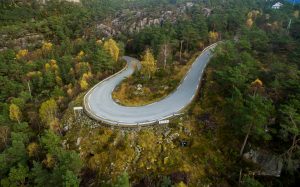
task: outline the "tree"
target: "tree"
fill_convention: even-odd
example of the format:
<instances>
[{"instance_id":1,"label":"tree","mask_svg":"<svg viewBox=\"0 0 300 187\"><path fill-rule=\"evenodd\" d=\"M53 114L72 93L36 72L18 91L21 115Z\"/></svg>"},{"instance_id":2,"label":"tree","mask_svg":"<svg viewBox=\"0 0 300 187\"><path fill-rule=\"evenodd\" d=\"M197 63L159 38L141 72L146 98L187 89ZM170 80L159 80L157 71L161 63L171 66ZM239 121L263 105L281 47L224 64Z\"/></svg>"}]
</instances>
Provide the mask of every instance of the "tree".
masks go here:
<instances>
[{"instance_id":1,"label":"tree","mask_svg":"<svg viewBox=\"0 0 300 187\"><path fill-rule=\"evenodd\" d=\"M98 74L98 75L108 70L113 70L113 61L114 61L106 51L102 49L97 49L92 55L92 59L91 63L93 66L92 70L95 75Z\"/></svg>"},{"instance_id":2,"label":"tree","mask_svg":"<svg viewBox=\"0 0 300 187\"><path fill-rule=\"evenodd\" d=\"M109 53L116 63L118 61L120 50L115 40L111 39L107 40L109 41L105 41L104 45L104 49L108 52L109 52Z\"/></svg>"},{"instance_id":3,"label":"tree","mask_svg":"<svg viewBox=\"0 0 300 187\"><path fill-rule=\"evenodd\" d=\"M160 185L162 187L170 187L172 184L172 180L171 182L170 177L166 176L164 176Z\"/></svg>"},{"instance_id":4,"label":"tree","mask_svg":"<svg viewBox=\"0 0 300 187\"><path fill-rule=\"evenodd\" d=\"M142 66L141 72L143 73L141 74L147 75L149 79L150 79L152 75L156 72L156 62L153 55L149 49L146 50L141 62Z\"/></svg>"},{"instance_id":5,"label":"tree","mask_svg":"<svg viewBox=\"0 0 300 187\"><path fill-rule=\"evenodd\" d=\"M209 39L210 43L216 42L218 40L219 34L218 32L210 31L208 37L209 35Z\"/></svg>"},{"instance_id":6,"label":"tree","mask_svg":"<svg viewBox=\"0 0 300 187\"><path fill-rule=\"evenodd\" d=\"M7 146L8 141L10 132L10 128L7 126L1 126L0 124L0 151Z\"/></svg>"},{"instance_id":7,"label":"tree","mask_svg":"<svg viewBox=\"0 0 300 187\"><path fill-rule=\"evenodd\" d=\"M30 143L27 147L27 149L29 157L33 157L37 155L38 153L39 145L35 142Z\"/></svg>"},{"instance_id":8,"label":"tree","mask_svg":"<svg viewBox=\"0 0 300 187\"><path fill-rule=\"evenodd\" d=\"M11 146L6 149L1 153L0 154L0 175L1 177L7 174L8 174L11 169L19 164L25 166L27 163L28 158L26 152L26 145L31 137L30 129L26 123L22 123L16 126L15 127L15 131L11 133Z\"/></svg>"},{"instance_id":9,"label":"tree","mask_svg":"<svg viewBox=\"0 0 300 187\"><path fill-rule=\"evenodd\" d=\"M16 59L20 60L21 59L25 58L28 54L28 50L26 49L18 51L17 56L16 54Z\"/></svg>"},{"instance_id":10,"label":"tree","mask_svg":"<svg viewBox=\"0 0 300 187\"><path fill-rule=\"evenodd\" d=\"M300 132L300 102L296 100L292 100L287 104L283 105L280 107L281 117L280 128L281 126L280 133L280 138L287 142L291 143L290 144L289 148L284 152L285 159L288 164L287 168L292 170L294 164L293 163L293 156L297 154L299 154L300 147L299 142L300 144L300 136L299 138Z\"/></svg>"},{"instance_id":11,"label":"tree","mask_svg":"<svg viewBox=\"0 0 300 187\"><path fill-rule=\"evenodd\" d=\"M44 123L49 126L51 122L53 122L55 120L58 108L56 103L54 99L49 99L41 104L41 106L39 110L39 115L43 123Z\"/></svg>"},{"instance_id":12,"label":"tree","mask_svg":"<svg viewBox=\"0 0 300 187\"><path fill-rule=\"evenodd\" d=\"M259 95L254 95L246 98L244 107L244 111L242 117L244 122L244 126L242 130L245 134L244 140L242 146L240 150L240 155L242 155L244 151L244 149L247 143L248 139L251 134L255 136L264 137L262 138L268 140L271 138L269 134L265 131L265 128L268 123L269 117L272 111L273 111L273 107L271 101L268 100Z\"/></svg>"},{"instance_id":13,"label":"tree","mask_svg":"<svg viewBox=\"0 0 300 187\"><path fill-rule=\"evenodd\" d=\"M29 171L28 166L25 166L21 164L17 164L19 165L10 169L10 172L8 177L1 180L1 186L5 187L12 186L26 186L26 178L29 177Z\"/></svg>"},{"instance_id":14,"label":"tree","mask_svg":"<svg viewBox=\"0 0 300 187\"><path fill-rule=\"evenodd\" d=\"M83 89L83 91L88 89L89 85L86 80L82 79L80 82L80 87L82 91Z\"/></svg>"},{"instance_id":15,"label":"tree","mask_svg":"<svg viewBox=\"0 0 300 187\"><path fill-rule=\"evenodd\" d=\"M9 108L9 113L10 111L9 115L11 120L16 121L20 124L20 119L21 121L22 114L18 106L14 104L11 104Z\"/></svg>"},{"instance_id":16,"label":"tree","mask_svg":"<svg viewBox=\"0 0 300 187\"><path fill-rule=\"evenodd\" d=\"M43 162L47 165L47 168L43 167L42 163L36 162L33 163L32 175L34 178L34 182L35 186L79 186L80 181L78 177L80 171L82 166L82 163L78 154L74 151L65 150L61 145L61 141L60 137L53 132L48 130L41 138L41 147L43 151L47 153L45 158Z\"/></svg>"},{"instance_id":17,"label":"tree","mask_svg":"<svg viewBox=\"0 0 300 187\"><path fill-rule=\"evenodd\" d=\"M176 187L187 187L187 185L183 182L182 181L180 182L179 183L174 186Z\"/></svg>"},{"instance_id":18,"label":"tree","mask_svg":"<svg viewBox=\"0 0 300 187\"><path fill-rule=\"evenodd\" d=\"M253 24L253 20L250 18L248 19L247 20L246 24L248 28L251 28Z\"/></svg>"},{"instance_id":19,"label":"tree","mask_svg":"<svg viewBox=\"0 0 300 187\"><path fill-rule=\"evenodd\" d=\"M53 44L50 42L44 42L42 47L42 51L44 52L48 52L52 50Z\"/></svg>"},{"instance_id":20,"label":"tree","mask_svg":"<svg viewBox=\"0 0 300 187\"><path fill-rule=\"evenodd\" d=\"M87 90L89 86L88 81L91 77L92 79L92 73L90 72L86 73L85 72L82 76L81 80L80 81L80 86L82 90Z\"/></svg>"},{"instance_id":21,"label":"tree","mask_svg":"<svg viewBox=\"0 0 300 187\"><path fill-rule=\"evenodd\" d=\"M166 69L167 62L168 58L172 55L171 49L171 45L170 44L166 42L165 44L161 45L159 55L159 57L157 58L161 59L160 62L163 61L163 68Z\"/></svg>"}]
</instances>

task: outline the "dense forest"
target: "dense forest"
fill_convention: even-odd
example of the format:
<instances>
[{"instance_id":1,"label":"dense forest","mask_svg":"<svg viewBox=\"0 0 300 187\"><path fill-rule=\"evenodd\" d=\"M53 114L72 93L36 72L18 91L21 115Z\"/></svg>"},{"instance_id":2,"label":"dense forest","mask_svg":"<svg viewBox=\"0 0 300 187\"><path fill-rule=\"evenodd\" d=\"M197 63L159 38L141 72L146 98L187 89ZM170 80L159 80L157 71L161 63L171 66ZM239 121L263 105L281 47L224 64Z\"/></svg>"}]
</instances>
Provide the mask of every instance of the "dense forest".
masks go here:
<instances>
[{"instance_id":1,"label":"dense forest","mask_svg":"<svg viewBox=\"0 0 300 187\"><path fill-rule=\"evenodd\" d=\"M252 0L127 0L82 0L78 3L74 2L54 0L45 1L35 0L1 0L0 8L0 186L169 186L295 186L299 183L300 147L300 5L281 1L284 5L279 9L271 9L277 1ZM157 126L140 129L111 128L103 124L98 124L84 115L79 119L73 116L73 106L81 105L83 95L94 85L105 78L117 72L125 66L122 55L129 55L142 60L149 56L152 61L151 67L145 63L145 69L128 79L126 84L142 84L149 87L146 96L161 97L177 86L185 69L190 63L205 47L220 41L214 52L214 56L207 68L197 97L180 118L174 119L164 127ZM273 161L264 165L248 158L254 155L264 156L261 160ZM154 83L167 85L166 93L155 94L160 88L153 88Z\"/></svg>"}]
</instances>

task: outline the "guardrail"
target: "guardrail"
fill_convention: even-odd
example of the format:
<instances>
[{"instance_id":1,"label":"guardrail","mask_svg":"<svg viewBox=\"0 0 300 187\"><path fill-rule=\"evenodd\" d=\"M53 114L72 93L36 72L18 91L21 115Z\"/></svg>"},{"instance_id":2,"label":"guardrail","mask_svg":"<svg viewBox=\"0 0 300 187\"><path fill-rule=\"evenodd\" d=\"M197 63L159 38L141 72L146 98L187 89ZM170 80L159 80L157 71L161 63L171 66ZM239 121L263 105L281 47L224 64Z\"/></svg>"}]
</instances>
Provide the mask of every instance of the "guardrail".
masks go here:
<instances>
[{"instance_id":1,"label":"guardrail","mask_svg":"<svg viewBox=\"0 0 300 187\"><path fill-rule=\"evenodd\" d=\"M198 84L198 86L190 101L183 107L174 113L171 114L163 117L157 120L148 121L137 123L128 123L119 121L115 121L103 118L104 117L99 116L93 112L92 111L88 102L88 98L94 89L99 85L120 74L128 68L128 62L125 67L118 72L106 78L98 83L90 89L84 97L83 104L85 113L91 118L97 121L99 121L105 123L109 125L121 127L132 127L147 126L160 123L159 122L159 121L169 119L174 117L180 115L179 113L185 109L194 99L200 87ZM208 50L210 50L220 43L220 41L209 46L202 50L201 54L197 57L195 61L205 52ZM174 92L178 91L177 90L184 80L188 73L187 73L183 79L181 81L178 87L170 94L165 99L171 96ZM201 84L201 81L203 74L202 74L199 79L199 84ZM205 69L208 63L208 61L205 65L204 69ZM151 103L153 104L157 103L155 102L156 103Z\"/></svg>"}]
</instances>

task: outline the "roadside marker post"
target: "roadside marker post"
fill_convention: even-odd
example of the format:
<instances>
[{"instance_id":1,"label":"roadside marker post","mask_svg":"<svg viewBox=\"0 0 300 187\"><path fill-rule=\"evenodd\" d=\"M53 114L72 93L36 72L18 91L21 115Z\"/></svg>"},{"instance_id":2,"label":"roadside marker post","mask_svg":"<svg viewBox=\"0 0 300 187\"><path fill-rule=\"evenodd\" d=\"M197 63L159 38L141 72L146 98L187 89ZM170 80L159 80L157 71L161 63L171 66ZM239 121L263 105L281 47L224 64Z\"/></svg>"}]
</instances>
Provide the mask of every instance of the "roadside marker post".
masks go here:
<instances>
[{"instance_id":1,"label":"roadside marker post","mask_svg":"<svg viewBox=\"0 0 300 187\"><path fill-rule=\"evenodd\" d=\"M159 121L159 124L169 124L170 121L168 120L163 120Z\"/></svg>"},{"instance_id":2,"label":"roadside marker post","mask_svg":"<svg viewBox=\"0 0 300 187\"><path fill-rule=\"evenodd\" d=\"M83 107L73 107L75 119L76 117L76 112L80 115L81 115L83 111Z\"/></svg>"}]
</instances>

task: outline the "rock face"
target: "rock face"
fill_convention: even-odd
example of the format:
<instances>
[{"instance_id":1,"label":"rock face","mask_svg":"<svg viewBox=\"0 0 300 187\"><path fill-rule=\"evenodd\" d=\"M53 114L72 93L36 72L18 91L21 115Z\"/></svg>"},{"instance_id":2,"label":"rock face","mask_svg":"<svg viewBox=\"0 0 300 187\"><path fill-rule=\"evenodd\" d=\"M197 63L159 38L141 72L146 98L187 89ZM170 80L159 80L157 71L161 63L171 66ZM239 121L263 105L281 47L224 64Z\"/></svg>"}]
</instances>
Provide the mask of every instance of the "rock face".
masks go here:
<instances>
[{"instance_id":1,"label":"rock face","mask_svg":"<svg viewBox=\"0 0 300 187\"><path fill-rule=\"evenodd\" d=\"M109 37L123 33L125 34L129 34L141 31L143 29L149 26L156 25L160 25L164 23L164 22L168 22L172 23L176 22L179 18L184 19L186 15L186 11L194 6L194 3L185 3L187 4L182 4L176 7L171 8L163 10L156 10L152 12L145 10L129 10L127 9L117 13L113 18L109 20L105 20L95 25L95 32L105 37Z\"/></svg>"},{"instance_id":2,"label":"rock face","mask_svg":"<svg viewBox=\"0 0 300 187\"><path fill-rule=\"evenodd\" d=\"M0 51L6 50L7 48L16 49L18 50L21 49L29 48L39 46L37 45L41 45L44 40L44 36L40 34L36 33L26 33L28 34L24 34L24 36L16 38L11 38L7 35L0 35Z\"/></svg>"},{"instance_id":3,"label":"rock face","mask_svg":"<svg viewBox=\"0 0 300 187\"><path fill-rule=\"evenodd\" d=\"M65 1L77 3L80 3L80 0L62 0L60 1ZM48 1L51 1L49 0L39 0L40 2L40 3L44 4Z\"/></svg>"},{"instance_id":4,"label":"rock face","mask_svg":"<svg viewBox=\"0 0 300 187\"><path fill-rule=\"evenodd\" d=\"M272 154L267 153L263 151L258 151L250 150L250 152L246 153L243 155L244 159L253 163L259 166L260 169L256 171L255 172L256 175L271 176L273 176L280 177L282 168L283 166L282 159Z\"/></svg>"}]
</instances>

